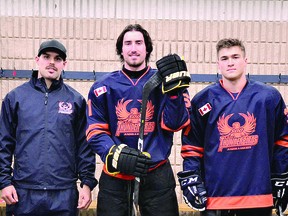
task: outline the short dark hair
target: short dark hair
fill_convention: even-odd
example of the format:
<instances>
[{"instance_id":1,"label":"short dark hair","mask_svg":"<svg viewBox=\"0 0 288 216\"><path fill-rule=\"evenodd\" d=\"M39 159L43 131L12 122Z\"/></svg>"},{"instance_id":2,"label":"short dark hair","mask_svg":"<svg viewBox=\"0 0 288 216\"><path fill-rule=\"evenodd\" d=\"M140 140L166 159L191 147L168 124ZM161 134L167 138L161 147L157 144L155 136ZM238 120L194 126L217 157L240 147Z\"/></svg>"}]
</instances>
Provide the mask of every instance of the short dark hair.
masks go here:
<instances>
[{"instance_id":1,"label":"short dark hair","mask_svg":"<svg viewBox=\"0 0 288 216\"><path fill-rule=\"evenodd\" d=\"M145 41L147 55L146 56L146 63L149 61L151 53L152 53L153 49L153 45L152 40L148 32L139 24L131 24L127 26L126 26L119 36L116 43L116 51L117 55L119 55L121 62L124 62L124 59L122 53L124 35L128 32L131 31L138 31L142 33L144 38L144 43Z\"/></svg>"},{"instance_id":2,"label":"short dark hair","mask_svg":"<svg viewBox=\"0 0 288 216\"><path fill-rule=\"evenodd\" d=\"M234 46L238 46L243 52L245 57L246 55L245 47L242 41L238 39L234 38L225 38L218 41L218 42L216 46L217 53L217 57L218 55L220 50L224 48L230 48Z\"/></svg>"}]
</instances>

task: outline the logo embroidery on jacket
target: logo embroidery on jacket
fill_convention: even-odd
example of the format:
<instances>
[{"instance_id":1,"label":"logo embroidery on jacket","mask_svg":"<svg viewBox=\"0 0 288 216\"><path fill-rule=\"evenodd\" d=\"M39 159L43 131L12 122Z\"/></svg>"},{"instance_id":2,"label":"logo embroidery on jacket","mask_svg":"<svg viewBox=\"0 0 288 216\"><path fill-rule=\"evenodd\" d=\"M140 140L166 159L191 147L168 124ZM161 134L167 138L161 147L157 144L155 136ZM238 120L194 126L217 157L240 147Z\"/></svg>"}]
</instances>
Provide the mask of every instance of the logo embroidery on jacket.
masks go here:
<instances>
[{"instance_id":1,"label":"logo embroidery on jacket","mask_svg":"<svg viewBox=\"0 0 288 216\"><path fill-rule=\"evenodd\" d=\"M247 115L243 113L239 113L239 115L243 117L245 121L243 125L240 124L240 122L236 121L232 123L231 127L228 122L229 120L234 114L232 114L225 116L225 114L219 117L219 119L217 123L218 130L220 134L220 144L218 150L218 152L222 152L222 150L226 148L228 150L237 150L250 149L255 145L258 143L258 135L251 135L254 131L255 133L256 123L256 119L253 114L248 113L247 111Z\"/></svg>"},{"instance_id":2,"label":"logo embroidery on jacket","mask_svg":"<svg viewBox=\"0 0 288 216\"><path fill-rule=\"evenodd\" d=\"M58 104L59 108L58 113L66 114L70 114L73 113L73 108L71 103L69 102L59 102L59 106Z\"/></svg>"},{"instance_id":3,"label":"logo embroidery on jacket","mask_svg":"<svg viewBox=\"0 0 288 216\"><path fill-rule=\"evenodd\" d=\"M127 105L133 100L128 100L124 101L124 99L122 99L118 101L116 108L116 113L118 121L117 123L117 127L116 136L118 136L122 133L129 136L134 135L139 135L140 119L141 114L138 109L134 107L130 109L130 111L127 110ZM155 122L148 122L153 118L154 110L154 106L150 100L147 104L146 117L144 134L146 134L153 131L155 126ZM137 100L140 102L141 104L141 100Z\"/></svg>"}]
</instances>

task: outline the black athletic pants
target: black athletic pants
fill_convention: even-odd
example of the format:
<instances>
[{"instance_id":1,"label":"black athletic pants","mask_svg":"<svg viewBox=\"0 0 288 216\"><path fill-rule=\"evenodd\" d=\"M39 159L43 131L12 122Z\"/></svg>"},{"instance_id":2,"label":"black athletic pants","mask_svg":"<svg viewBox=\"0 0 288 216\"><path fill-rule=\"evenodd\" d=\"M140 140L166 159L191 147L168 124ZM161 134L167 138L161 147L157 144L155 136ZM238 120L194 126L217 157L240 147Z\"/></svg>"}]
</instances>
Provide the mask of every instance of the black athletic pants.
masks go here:
<instances>
[{"instance_id":1,"label":"black athletic pants","mask_svg":"<svg viewBox=\"0 0 288 216\"><path fill-rule=\"evenodd\" d=\"M179 216L178 204L175 189L176 184L171 166L169 161L161 166L150 172L149 172L147 176L141 179L139 191L139 208L142 216ZM133 207L132 200L132 195L134 188L134 181L128 181L112 177L102 172L99 182L99 189L97 205L97 216L128 216Z\"/></svg>"},{"instance_id":2,"label":"black athletic pants","mask_svg":"<svg viewBox=\"0 0 288 216\"><path fill-rule=\"evenodd\" d=\"M201 212L201 216L272 216L272 207L268 208L263 208L247 209L229 210L207 210L202 213Z\"/></svg>"}]
</instances>

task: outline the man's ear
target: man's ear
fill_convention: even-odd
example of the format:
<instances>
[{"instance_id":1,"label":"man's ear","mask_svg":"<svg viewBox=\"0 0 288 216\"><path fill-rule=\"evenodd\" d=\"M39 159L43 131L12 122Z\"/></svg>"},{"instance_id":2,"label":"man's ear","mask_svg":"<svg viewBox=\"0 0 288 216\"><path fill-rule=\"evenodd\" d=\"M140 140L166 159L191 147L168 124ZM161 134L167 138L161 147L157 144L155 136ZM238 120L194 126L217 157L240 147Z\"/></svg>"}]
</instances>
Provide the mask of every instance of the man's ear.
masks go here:
<instances>
[{"instance_id":1,"label":"man's ear","mask_svg":"<svg viewBox=\"0 0 288 216\"><path fill-rule=\"evenodd\" d=\"M65 68L67 64L67 60L66 59L63 63L64 67Z\"/></svg>"},{"instance_id":2,"label":"man's ear","mask_svg":"<svg viewBox=\"0 0 288 216\"><path fill-rule=\"evenodd\" d=\"M35 57L35 61L38 65L38 62L40 57L38 56Z\"/></svg>"}]
</instances>

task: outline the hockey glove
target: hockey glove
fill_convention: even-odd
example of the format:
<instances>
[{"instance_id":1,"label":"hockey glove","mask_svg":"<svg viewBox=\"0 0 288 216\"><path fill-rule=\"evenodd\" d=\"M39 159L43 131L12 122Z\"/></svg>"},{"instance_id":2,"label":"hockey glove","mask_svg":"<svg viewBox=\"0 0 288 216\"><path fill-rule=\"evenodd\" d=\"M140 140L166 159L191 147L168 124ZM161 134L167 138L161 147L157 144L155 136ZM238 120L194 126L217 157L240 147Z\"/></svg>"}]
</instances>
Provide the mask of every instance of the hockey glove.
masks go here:
<instances>
[{"instance_id":1,"label":"hockey glove","mask_svg":"<svg viewBox=\"0 0 288 216\"><path fill-rule=\"evenodd\" d=\"M287 207L288 199L288 171L287 173L279 174L272 174L272 179L271 177L273 196L274 206L276 209L277 216L278 215L283 215L283 214Z\"/></svg>"},{"instance_id":2,"label":"hockey glove","mask_svg":"<svg viewBox=\"0 0 288 216\"><path fill-rule=\"evenodd\" d=\"M204 211L206 207L207 195L201 176L196 172L194 171L181 171L183 172L178 172L177 174L181 189L183 192L183 197L186 204L193 209L200 211Z\"/></svg>"},{"instance_id":3,"label":"hockey glove","mask_svg":"<svg viewBox=\"0 0 288 216\"><path fill-rule=\"evenodd\" d=\"M150 154L146 152L141 152L137 149L131 148L124 144L121 144L117 146L116 145L112 146L106 158L106 167L108 171L112 174L123 173L123 174L132 175L138 177L142 177L147 175L149 167L152 163L151 159L150 158Z\"/></svg>"},{"instance_id":4,"label":"hockey glove","mask_svg":"<svg viewBox=\"0 0 288 216\"><path fill-rule=\"evenodd\" d=\"M190 75L190 74L187 70L186 64L184 60L181 60L179 56L176 54L171 54L169 55L164 57L156 62L156 65L161 76L163 80L162 85L162 92L165 93L169 92L170 94L173 90L173 93L177 92L188 87L191 80Z\"/></svg>"}]
</instances>

